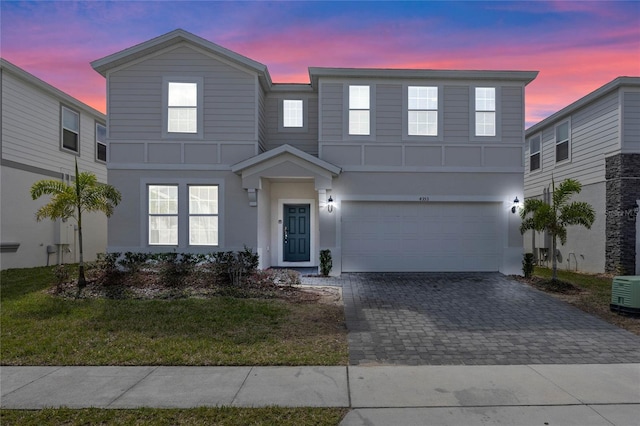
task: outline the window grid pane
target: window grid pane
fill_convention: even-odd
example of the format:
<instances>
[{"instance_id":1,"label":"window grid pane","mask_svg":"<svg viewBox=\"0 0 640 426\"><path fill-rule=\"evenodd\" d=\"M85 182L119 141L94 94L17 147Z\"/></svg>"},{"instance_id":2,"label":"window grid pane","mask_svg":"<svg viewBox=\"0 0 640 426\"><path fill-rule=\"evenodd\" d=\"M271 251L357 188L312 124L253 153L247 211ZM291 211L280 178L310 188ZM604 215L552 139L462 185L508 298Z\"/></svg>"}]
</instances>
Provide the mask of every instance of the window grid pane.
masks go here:
<instances>
[{"instance_id":1,"label":"window grid pane","mask_svg":"<svg viewBox=\"0 0 640 426\"><path fill-rule=\"evenodd\" d=\"M353 109L360 110L364 109L368 110L370 107L370 93L369 86L349 86L349 107L352 111Z\"/></svg>"},{"instance_id":2,"label":"window grid pane","mask_svg":"<svg viewBox=\"0 0 640 426\"><path fill-rule=\"evenodd\" d=\"M303 127L303 100L283 100L283 127Z\"/></svg>"},{"instance_id":3,"label":"window grid pane","mask_svg":"<svg viewBox=\"0 0 640 426\"><path fill-rule=\"evenodd\" d=\"M218 245L218 216L190 216L189 220L190 238L189 245Z\"/></svg>"},{"instance_id":4,"label":"window grid pane","mask_svg":"<svg viewBox=\"0 0 640 426\"><path fill-rule=\"evenodd\" d=\"M495 112L476 112L476 135L481 136L495 136Z\"/></svg>"},{"instance_id":5,"label":"window grid pane","mask_svg":"<svg viewBox=\"0 0 640 426\"><path fill-rule=\"evenodd\" d=\"M495 88L476 88L476 111L495 111Z\"/></svg>"},{"instance_id":6,"label":"window grid pane","mask_svg":"<svg viewBox=\"0 0 640 426\"><path fill-rule=\"evenodd\" d=\"M168 106L173 107L197 107L197 83L184 83L170 82L168 88Z\"/></svg>"},{"instance_id":7,"label":"window grid pane","mask_svg":"<svg viewBox=\"0 0 640 426\"><path fill-rule=\"evenodd\" d=\"M177 233L178 220L177 216L149 216L149 245L178 245L178 231Z\"/></svg>"},{"instance_id":8,"label":"window grid pane","mask_svg":"<svg viewBox=\"0 0 640 426\"><path fill-rule=\"evenodd\" d=\"M182 108L170 107L168 111L168 131L178 133L197 133L197 108Z\"/></svg>"},{"instance_id":9,"label":"window grid pane","mask_svg":"<svg viewBox=\"0 0 640 426\"><path fill-rule=\"evenodd\" d=\"M354 135L368 135L370 127L369 116L369 111L353 110L355 111L349 111L349 134Z\"/></svg>"}]
</instances>

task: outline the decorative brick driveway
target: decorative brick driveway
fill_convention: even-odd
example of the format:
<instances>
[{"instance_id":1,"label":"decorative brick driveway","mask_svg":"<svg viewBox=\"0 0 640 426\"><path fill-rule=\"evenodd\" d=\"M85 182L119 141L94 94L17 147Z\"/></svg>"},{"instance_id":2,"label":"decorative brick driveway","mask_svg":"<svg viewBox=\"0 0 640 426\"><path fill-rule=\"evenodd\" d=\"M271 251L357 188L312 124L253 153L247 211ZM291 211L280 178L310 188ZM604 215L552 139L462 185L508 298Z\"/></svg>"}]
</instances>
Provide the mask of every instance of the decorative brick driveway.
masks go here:
<instances>
[{"instance_id":1,"label":"decorative brick driveway","mask_svg":"<svg viewBox=\"0 0 640 426\"><path fill-rule=\"evenodd\" d=\"M349 339L350 364L445 365L571 364L594 363L640 363L640 337L602 321L548 295L497 273L444 273L392 274L368 273L364 274L343 274L334 284L342 285Z\"/></svg>"}]
</instances>

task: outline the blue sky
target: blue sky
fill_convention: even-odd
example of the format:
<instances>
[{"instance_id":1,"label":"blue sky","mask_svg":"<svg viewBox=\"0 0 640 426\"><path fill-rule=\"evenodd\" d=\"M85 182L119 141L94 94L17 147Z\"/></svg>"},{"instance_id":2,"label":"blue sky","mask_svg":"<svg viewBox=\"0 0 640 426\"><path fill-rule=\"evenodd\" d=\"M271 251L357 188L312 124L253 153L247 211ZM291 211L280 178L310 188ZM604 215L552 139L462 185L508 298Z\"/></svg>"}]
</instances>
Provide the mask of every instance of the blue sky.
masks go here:
<instances>
[{"instance_id":1,"label":"blue sky","mask_svg":"<svg viewBox=\"0 0 640 426\"><path fill-rule=\"evenodd\" d=\"M0 54L7 60L101 111L105 110L105 79L90 68L90 62L176 29L181 28L265 64L269 69L274 82L308 82L308 66L453 69L540 70L539 77L527 87L527 124L531 125L621 75L640 76L640 2L610 1L524 1L474 2L452 1L371 2L355 1L278 1L27 1L1 0L0 5Z\"/></svg>"}]
</instances>

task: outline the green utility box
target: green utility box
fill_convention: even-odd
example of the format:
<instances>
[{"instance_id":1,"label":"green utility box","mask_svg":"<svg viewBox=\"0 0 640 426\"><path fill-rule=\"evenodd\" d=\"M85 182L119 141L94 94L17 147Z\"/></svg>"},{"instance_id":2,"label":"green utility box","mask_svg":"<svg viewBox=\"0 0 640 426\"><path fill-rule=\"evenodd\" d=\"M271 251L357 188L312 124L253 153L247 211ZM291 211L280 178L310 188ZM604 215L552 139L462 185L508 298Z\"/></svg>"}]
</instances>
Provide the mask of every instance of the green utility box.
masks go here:
<instances>
[{"instance_id":1,"label":"green utility box","mask_svg":"<svg viewBox=\"0 0 640 426\"><path fill-rule=\"evenodd\" d=\"M612 295L610 307L611 310L619 312L640 314L640 276L619 276L614 278L612 285Z\"/></svg>"}]
</instances>

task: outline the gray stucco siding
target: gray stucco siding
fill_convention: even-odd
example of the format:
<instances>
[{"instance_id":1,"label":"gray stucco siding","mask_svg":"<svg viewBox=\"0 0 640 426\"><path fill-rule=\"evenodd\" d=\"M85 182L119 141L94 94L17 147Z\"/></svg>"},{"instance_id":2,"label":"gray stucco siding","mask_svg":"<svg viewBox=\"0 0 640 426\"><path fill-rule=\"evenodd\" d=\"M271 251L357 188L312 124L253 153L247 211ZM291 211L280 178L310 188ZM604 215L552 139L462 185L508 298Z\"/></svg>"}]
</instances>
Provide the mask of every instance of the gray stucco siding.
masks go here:
<instances>
[{"instance_id":1,"label":"gray stucco siding","mask_svg":"<svg viewBox=\"0 0 640 426\"><path fill-rule=\"evenodd\" d=\"M250 207L246 190L242 188L241 178L231 171L127 170L109 170L109 182L121 191L122 201L109 221L109 230L108 245L110 251L129 251L154 252L171 251L175 248L181 251L197 252L204 253L225 250L241 250L244 246L257 247L257 211L255 207ZM149 246L147 239L147 202L146 185L151 183L162 184L220 184L219 219L220 245L216 246ZM185 217L179 216L179 233L186 233Z\"/></svg>"}]
</instances>

